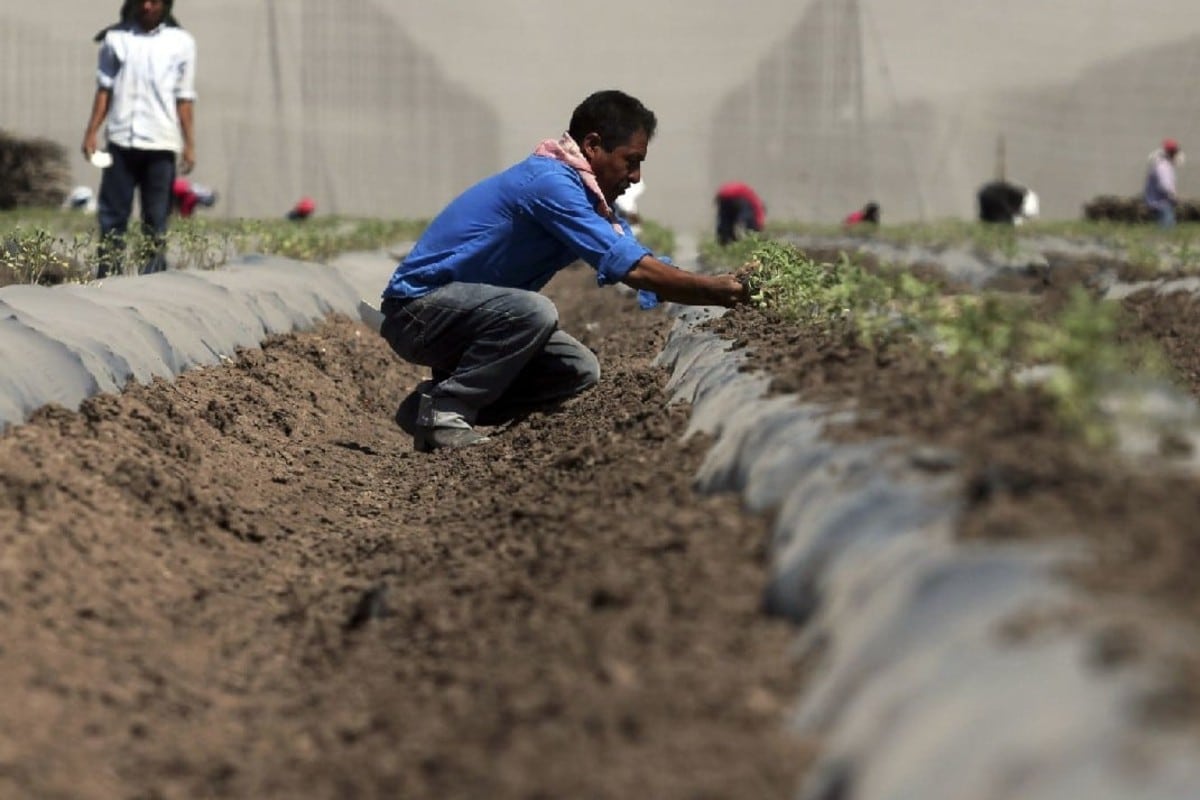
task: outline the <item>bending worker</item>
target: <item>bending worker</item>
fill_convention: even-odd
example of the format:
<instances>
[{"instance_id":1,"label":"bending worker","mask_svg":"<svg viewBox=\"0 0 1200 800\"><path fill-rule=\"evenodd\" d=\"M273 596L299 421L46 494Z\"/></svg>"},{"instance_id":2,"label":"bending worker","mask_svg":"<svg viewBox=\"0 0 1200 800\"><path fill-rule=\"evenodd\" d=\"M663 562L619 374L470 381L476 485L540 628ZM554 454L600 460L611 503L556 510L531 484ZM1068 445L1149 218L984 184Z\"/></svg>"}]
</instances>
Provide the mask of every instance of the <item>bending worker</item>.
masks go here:
<instances>
[{"instance_id":1,"label":"bending worker","mask_svg":"<svg viewBox=\"0 0 1200 800\"><path fill-rule=\"evenodd\" d=\"M599 286L617 283L656 293L664 300L683 304L732 306L746 300L747 289L735 274L704 276L677 269L657 257L634 237L628 224L612 211L617 197L641 178L641 168L656 127L656 116L637 99L613 89L590 94L574 111L567 131L560 139L543 141L529 157L471 187L450 203L432 222L397 269L383 293L381 333L401 358L432 368L434 376L402 403L396 421L412 429L417 450L471 446L488 440L474 425L501 424L529 410L556 404L596 384L600 371L596 355L558 327L558 309L538 291L559 271L580 258L596 270Z\"/></svg>"},{"instance_id":2,"label":"bending worker","mask_svg":"<svg viewBox=\"0 0 1200 800\"><path fill-rule=\"evenodd\" d=\"M766 208L759 196L751 186L741 182L726 182L719 187L714 200L717 208L716 233L718 244L723 246L736 240L746 231L760 232L764 230Z\"/></svg>"}]
</instances>

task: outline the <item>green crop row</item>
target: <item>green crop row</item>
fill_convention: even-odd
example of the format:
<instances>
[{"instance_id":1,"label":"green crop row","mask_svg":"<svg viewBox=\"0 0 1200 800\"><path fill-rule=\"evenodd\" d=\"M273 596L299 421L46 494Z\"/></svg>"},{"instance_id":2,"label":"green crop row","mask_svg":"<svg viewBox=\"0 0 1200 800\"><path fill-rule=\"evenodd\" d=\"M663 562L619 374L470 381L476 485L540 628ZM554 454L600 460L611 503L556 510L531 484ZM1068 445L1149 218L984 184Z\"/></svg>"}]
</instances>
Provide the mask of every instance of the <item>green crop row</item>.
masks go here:
<instances>
[{"instance_id":1,"label":"green crop row","mask_svg":"<svg viewBox=\"0 0 1200 800\"><path fill-rule=\"evenodd\" d=\"M251 252L277 255L307 261L322 262L341 252L382 248L417 237L428 223L418 220L386 220L327 217L297 223L286 220L211 220L196 218L174 221L167 236L168 261L175 268L212 269L240 254ZM98 239L94 219L83 215L51 212L0 214L0 285L15 283L85 281L91 278ZM126 238L126 269L130 271L149 260L156 244L134 226Z\"/></svg>"},{"instance_id":2,"label":"green crop row","mask_svg":"<svg viewBox=\"0 0 1200 800\"><path fill-rule=\"evenodd\" d=\"M211 269L225 263L238 254L250 252L279 255L300 260L322 262L341 252L382 248L417 238L427 225L427 221L324 217L298 223L285 220L214 220L198 217L173 221L167 237L169 264L178 269ZM98 239L94 217L76 213L37 210L0 214L0 285L16 283L81 282L91 278ZM657 254L670 255L675 251L674 231L652 221L644 221L640 239ZM127 270L150 260L156 244L134 226L126 238Z\"/></svg>"},{"instance_id":3,"label":"green crop row","mask_svg":"<svg viewBox=\"0 0 1200 800\"><path fill-rule=\"evenodd\" d=\"M1116 304L1094 298L1082 288L1074 290L1059 310L1047 313L1032 297L1001 293L943 294L933 285L899 269L867 269L844 255L837 263L819 263L786 243L756 238L724 249L723 258L740 259L756 268L749 278L753 302L779 317L853 338L860 346L879 349L896 343L930 348L955 376L980 393L1027 381L1041 367L1041 378L1028 381L1052 398L1064 422L1096 444L1110 436L1100 408L1102 389L1136 369L1148 375L1165 375L1164 358L1147 346L1120 345L1117 340L1120 310Z\"/></svg>"},{"instance_id":4,"label":"green crop row","mask_svg":"<svg viewBox=\"0 0 1200 800\"><path fill-rule=\"evenodd\" d=\"M1151 278L1164 271L1181 272L1200 272L1200 223L1182 223L1167 231L1151 224L1080 221L1034 221L1020 226L988 225L966 220L944 220L935 222L848 228L837 225L819 225L803 223L773 222L767 228L771 236L801 235L822 238L845 237L886 242L900 246L923 246L933 248L952 246L969 248L978 252L1014 255L1022 241L1051 237L1082 245L1098 245L1111 250L1112 256L1126 262L1145 278Z\"/></svg>"}]
</instances>

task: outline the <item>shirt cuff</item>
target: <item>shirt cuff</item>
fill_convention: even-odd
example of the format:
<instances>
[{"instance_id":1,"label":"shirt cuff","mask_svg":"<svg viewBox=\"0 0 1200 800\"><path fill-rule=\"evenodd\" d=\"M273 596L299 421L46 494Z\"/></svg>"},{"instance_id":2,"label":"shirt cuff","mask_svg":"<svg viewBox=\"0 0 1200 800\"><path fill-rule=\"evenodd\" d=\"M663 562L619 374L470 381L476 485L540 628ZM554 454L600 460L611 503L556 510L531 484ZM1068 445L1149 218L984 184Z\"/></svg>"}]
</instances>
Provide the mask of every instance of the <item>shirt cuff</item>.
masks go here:
<instances>
[{"instance_id":1,"label":"shirt cuff","mask_svg":"<svg viewBox=\"0 0 1200 800\"><path fill-rule=\"evenodd\" d=\"M603 255L597 267L597 281L600 286L621 282L642 257L652 254L650 250L631 236L623 236L618 239L610 250Z\"/></svg>"},{"instance_id":2,"label":"shirt cuff","mask_svg":"<svg viewBox=\"0 0 1200 800\"><path fill-rule=\"evenodd\" d=\"M115 79L102 72L97 72L97 84L100 88L107 89L112 89L115 84Z\"/></svg>"}]
</instances>

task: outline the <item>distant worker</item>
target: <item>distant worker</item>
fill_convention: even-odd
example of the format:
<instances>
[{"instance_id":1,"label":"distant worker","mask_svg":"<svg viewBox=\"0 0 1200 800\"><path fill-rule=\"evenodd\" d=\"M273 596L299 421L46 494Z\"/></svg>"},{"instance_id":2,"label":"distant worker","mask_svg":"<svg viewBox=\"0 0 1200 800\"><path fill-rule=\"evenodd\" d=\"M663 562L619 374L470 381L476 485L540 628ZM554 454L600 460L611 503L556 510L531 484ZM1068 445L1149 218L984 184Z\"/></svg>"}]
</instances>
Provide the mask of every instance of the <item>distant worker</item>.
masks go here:
<instances>
[{"instance_id":1,"label":"distant worker","mask_svg":"<svg viewBox=\"0 0 1200 800\"><path fill-rule=\"evenodd\" d=\"M192 35L180 28L171 13L173 0L125 0L118 23L101 31L95 38L101 43L98 60L97 86L81 149L85 158L103 168L97 209L100 232L97 278L103 278L120 267L135 191L139 192L142 223L155 242L153 257L140 271L151 272L166 269L166 235L177 163L182 174L190 173L195 163L194 120L196 46ZM99 150L97 140L101 125L106 120L107 155Z\"/></svg>"},{"instance_id":2,"label":"distant worker","mask_svg":"<svg viewBox=\"0 0 1200 800\"><path fill-rule=\"evenodd\" d=\"M757 194L749 185L739 182L727 182L719 187L715 197L715 203L717 207L716 232L718 243L723 246L738 239L743 231L755 231L760 232L764 229L766 208Z\"/></svg>"},{"instance_id":3,"label":"distant worker","mask_svg":"<svg viewBox=\"0 0 1200 800\"><path fill-rule=\"evenodd\" d=\"M1158 223L1163 228L1172 228L1176 222L1176 210L1179 203L1176 186L1176 170L1177 162L1182 162L1183 155L1176 140L1168 138L1163 140L1161 146L1150 155L1146 175L1143 197L1145 203L1153 212Z\"/></svg>"},{"instance_id":4,"label":"distant worker","mask_svg":"<svg viewBox=\"0 0 1200 800\"><path fill-rule=\"evenodd\" d=\"M979 221L986 223L1017 225L1037 216L1040 210L1037 194L1026 187L1003 180L996 180L983 185L977 193Z\"/></svg>"},{"instance_id":5,"label":"distant worker","mask_svg":"<svg viewBox=\"0 0 1200 800\"><path fill-rule=\"evenodd\" d=\"M182 217L191 217L197 207L212 207L217 202L217 193L213 190L198 183L194 183L183 177L177 177L173 183L172 191L173 205L174 210Z\"/></svg>"},{"instance_id":6,"label":"distant worker","mask_svg":"<svg viewBox=\"0 0 1200 800\"><path fill-rule=\"evenodd\" d=\"M848 227L852 227L865 224L870 225L880 225L880 208L878 204L874 202L869 202L859 210L847 215L843 221L844 226Z\"/></svg>"},{"instance_id":7,"label":"distant worker","mask_svg":"<svg viewBox=\"0 0 1200 800\"><path fill-rule=\"evenodd\" d=\"M304 196L286 213L286 219L293 221L302 221L308 219L315 211L316 205L312 197Z\"/></svg>"},{"instance_id":8,"label":"distant worker","mask_svg":"<svg viewBox=\"0 0 1200 800\"><path fill-rule=\"evenodd\" d=\"M633 233L636 237L642 233L641 219L638 207L638 201L644 192L644 181L639 181L630 185L615 201L615 207L618 213L630 224Z\"/></svg>"}]
</instances>

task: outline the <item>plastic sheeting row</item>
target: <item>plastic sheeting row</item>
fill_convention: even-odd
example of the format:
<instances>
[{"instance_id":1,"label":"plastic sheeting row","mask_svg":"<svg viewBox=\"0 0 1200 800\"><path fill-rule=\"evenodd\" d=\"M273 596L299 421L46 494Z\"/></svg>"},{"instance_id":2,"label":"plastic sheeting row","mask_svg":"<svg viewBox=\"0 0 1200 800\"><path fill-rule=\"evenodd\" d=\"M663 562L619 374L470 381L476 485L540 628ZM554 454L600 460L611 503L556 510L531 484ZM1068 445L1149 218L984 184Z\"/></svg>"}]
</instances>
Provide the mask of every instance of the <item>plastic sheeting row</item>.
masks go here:
<instances>
[{"instance_id":1,"label":"plastic sheeting row","mask_svg":"<svg viewBox=\"0 0 1200 800\"><path fill-rule=\"evenodd\" d=\"M172 378L190 368L220 363L241 348L258 347L266 337L310 328L334 313L371 320L373 311L363 299L377 297L396 261L383 254L355 254L332 266L272 257L246 256L216 271L169 271L143 276L116 277L97 283L47 287L17 284L0 290L0 428L23 422L32 412L49 403L76 410L82 401L96 393L119 392L131 381L146 383L155 378Z\"/></svg>"},{"instance_id":2,"label":"plastic sheeting row","mask_svg":"<svg viewBox=\"0 0 1200 800\"><path fill-rule=\"evenodd\" d=\"M717 437L696 479L703 491L738 491L751 511L774 511L766 605L798 623L800 649L814 654L820 662L797 704L793 721L801 734L819 739L822 751L799 793L804 800L962 800L1055 800L1195 797L1200 778L1193 742L1140 727L1129 710L1145 676L1100 671L1089 656L1094 643L1084 629L1014 641L1002 632L1024 614L1065 607L1073 593L1052 575L1052 567L1077 554L1073 550L961 543L954 540L958 492L954 453L933 452L899 440L836 444L821 435L828 421L850 411L801 404L793 396L766 396L767 378L739 371L743 357L700 325L712 310L682 311L658 363L672 369L672 399L693 404L691 428Z\"/></svg>"}]
</instances>

